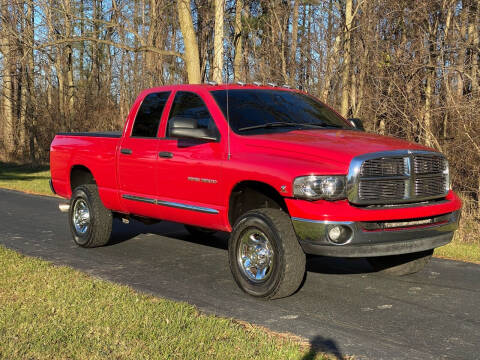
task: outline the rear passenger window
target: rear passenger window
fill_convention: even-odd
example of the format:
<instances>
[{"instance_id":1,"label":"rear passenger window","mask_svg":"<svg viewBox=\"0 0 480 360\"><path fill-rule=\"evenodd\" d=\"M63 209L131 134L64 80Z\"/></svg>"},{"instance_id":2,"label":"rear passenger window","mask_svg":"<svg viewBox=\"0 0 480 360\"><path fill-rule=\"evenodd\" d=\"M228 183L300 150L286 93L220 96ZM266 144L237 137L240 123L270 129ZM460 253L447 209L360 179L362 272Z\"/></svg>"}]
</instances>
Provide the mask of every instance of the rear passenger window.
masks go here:
<instances>
[{"instance_id":1,"label":"rear passenger window","mask_svg":"<svg viewBox=\"0 0 480 360\"><path fill-rule=\"evenodd\" d=\"M138 111L134 124L131 136L134 137L156 137L163 110L171 92L161 92L159 93L153 93L146 96L143 101Z\"/></svg>"},{"instance_id":2,"label":"rear passenger window","mask_svg":"<svg viewBox=\"0 0 480 360\"><path fill-rule=\"evenodd\" d=\"M169 116L169 119L167 129L167 138L169 135L170 127L172 118L191 118L197 120L197 128L204 128L209 130L213 134L217 133L217 129L208 109L202 99L196 93L179 91L175 96Z\"/></svg>"}]
</instances>

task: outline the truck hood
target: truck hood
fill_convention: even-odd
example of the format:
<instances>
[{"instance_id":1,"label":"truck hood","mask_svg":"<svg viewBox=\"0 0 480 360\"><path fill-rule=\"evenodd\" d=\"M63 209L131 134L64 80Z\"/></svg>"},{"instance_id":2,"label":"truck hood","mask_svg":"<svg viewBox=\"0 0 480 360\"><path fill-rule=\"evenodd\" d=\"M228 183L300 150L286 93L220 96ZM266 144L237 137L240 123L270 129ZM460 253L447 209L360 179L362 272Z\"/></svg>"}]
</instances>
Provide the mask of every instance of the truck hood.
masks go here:
<instances>
[{"instance_id":1,"label":"truck hood","mask_svg":"<svg viewBox=\"0 0 480 360\"><path fill-rule=\"evenodd\" d=\"M321 130L298 130L280 133L276 133L248 136L242 137L242 142L246 147L245 151L257 153L261 152L273 155L278 155L288 158L317 163L328 164L346 173L351 160L355 157L363 154L376 152L398 150L432 150L432 149L400 139L365 132L346 130L323 129Z\"/></svg>"}]
</instances>

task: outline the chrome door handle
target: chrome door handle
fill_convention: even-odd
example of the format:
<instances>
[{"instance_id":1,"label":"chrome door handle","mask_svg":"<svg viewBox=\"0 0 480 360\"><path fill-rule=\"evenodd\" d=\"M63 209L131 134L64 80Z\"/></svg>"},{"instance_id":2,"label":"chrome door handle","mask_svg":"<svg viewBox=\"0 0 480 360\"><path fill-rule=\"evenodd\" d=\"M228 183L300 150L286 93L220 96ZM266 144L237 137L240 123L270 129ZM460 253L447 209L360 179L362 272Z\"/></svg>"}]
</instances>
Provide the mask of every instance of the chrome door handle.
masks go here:
<instances>
[{"instance_id":1,"label":"chrome door handle","mask_svg":"<svg viewBox=\"0 0 480 360\"><path fill-rule=\"evenodd\" d=\"M120 151L121 153L126 155L130 155L132 154L132 150L131 149L123 148Z\"/></svg>"}]
</instances>

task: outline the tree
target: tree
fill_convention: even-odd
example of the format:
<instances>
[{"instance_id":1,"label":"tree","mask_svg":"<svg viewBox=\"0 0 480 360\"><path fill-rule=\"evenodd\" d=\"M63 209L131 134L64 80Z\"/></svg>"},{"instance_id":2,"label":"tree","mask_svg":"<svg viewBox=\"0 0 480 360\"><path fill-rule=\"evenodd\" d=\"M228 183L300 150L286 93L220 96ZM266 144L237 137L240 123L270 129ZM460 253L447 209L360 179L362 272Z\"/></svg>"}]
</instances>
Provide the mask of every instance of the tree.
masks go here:
<instances>
[{"instance_id":1,"label":"tree","mask_svg":"<svg viewBox=\"0 0 480 360\"><path fill-rule=\"evenodd\" d=\"M213 80L218 83L222 83L223 61L224 55L223 46L224 36L223 38L224 18L224 0L215 0L215 20L214 41L213 74Z\"/></svg>"},{"instance_id":2,"label":"tree","mask_svg":"<svg viewBox=\"0 0 480 360\"><path fill-rule=\"evenodd\" d=\"M198 44L190 10L190 5L188 0L178 0L177 3L178 16L180 27L182 33L185 50L184 59L188 77L188 82L192 84L201 83L201 79L199 55Z\"/></svg>"}]
</instances>

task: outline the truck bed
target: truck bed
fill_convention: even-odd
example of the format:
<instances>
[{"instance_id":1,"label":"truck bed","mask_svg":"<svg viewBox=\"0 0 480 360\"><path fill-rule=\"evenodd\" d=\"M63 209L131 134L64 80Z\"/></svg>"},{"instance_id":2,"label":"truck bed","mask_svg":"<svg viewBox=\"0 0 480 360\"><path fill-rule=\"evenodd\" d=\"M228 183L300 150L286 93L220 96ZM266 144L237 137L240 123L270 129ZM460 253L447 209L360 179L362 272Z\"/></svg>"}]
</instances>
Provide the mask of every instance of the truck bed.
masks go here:
<instances>
[{"instance_id":1,"label":"truck bed","mask_svg":"<svg viewBox=\"0 0 480 360\"><path fill-rule=\"evenodd\" d=\"M77 166L84 167L90 170L93 175L101 197L107 207L114 208L118 207L116 200L117 193L116 170L116 152L121 140L121 132L82 132L78 133L61 133L56 135L51 145L50 157L51 169L50 167L52 182L53 186L58 195L68 198L71 196L70 174L73 168Z\"/></svg>"},{"instance_id":2,"label":"truck bed","mask_svg":"<svg viewBox=\"0 0 480 360\"><path fill-rule=\"evenodd\" d=\"M95 137L102 137L119 138L123 135L121 131L108 131L106 132L67 132L59 133L56 135L71 136L76 136Z\"/></svg>"}]
</instances>

